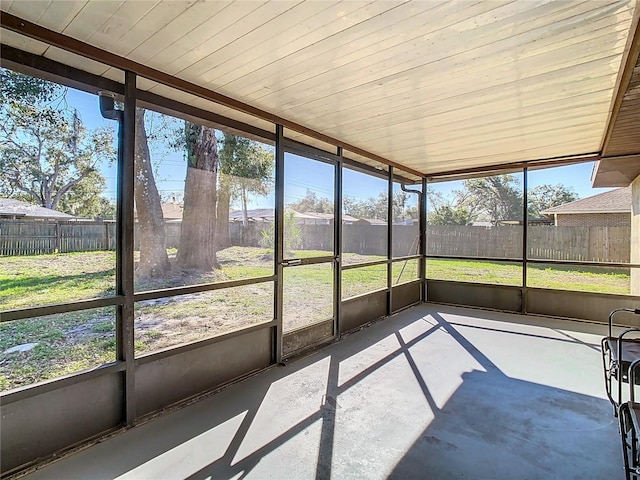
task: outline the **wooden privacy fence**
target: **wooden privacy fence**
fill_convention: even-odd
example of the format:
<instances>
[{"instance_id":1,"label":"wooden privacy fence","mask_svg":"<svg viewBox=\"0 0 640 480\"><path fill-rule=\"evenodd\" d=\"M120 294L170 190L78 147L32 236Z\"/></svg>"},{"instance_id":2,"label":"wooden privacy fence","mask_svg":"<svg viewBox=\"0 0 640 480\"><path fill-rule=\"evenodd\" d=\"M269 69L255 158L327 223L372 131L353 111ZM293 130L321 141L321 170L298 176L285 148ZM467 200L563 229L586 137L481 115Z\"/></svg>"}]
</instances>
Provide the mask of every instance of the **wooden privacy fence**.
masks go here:
<instances>
[{"instance_id":1,"label":"wooden privacy fence","mask_svg":"<svg viewBox=\"0 0 640 480\"><path fill-rule=\"evenodd\" d=\"M512 226L496 227L492 228L461 226L435 226L429 225L427 232L427 253L431 255L458 256L480 257L513 258L522 257L522 227Z\"/></svg>"},{"instance_id":2,"label":"wooden privacy fence","mask_svg":"<svg viewBox=\"0 0 640 480\"><path fill-rule=\"evenodd\" d=\"M528 226L528 259L609 262L617 262L622 263L630 261L630 227L578 227ZM519 226L500 226L491 228L463 226L443 226L429 225L427 232L427 253L431 255L518 258L522 258L522 242L523 228Z\"/></svg>"},{"instance_id":3,"label":"wooden privacy fence","mask_svg":"<svg viewBox=\"0 0 640 480\"><path fill-rule=\"evenodd\" d=\"M536 226L528 228L528 257L534 259L547 259L604 262L615 262L622 263L630 261L630 249L631 227L570 227Z\"/></svg>"},{"instance_id":4,"label":"wooden privacy fence","mask_svg":"<svg viewBox=\"0 0 640 480\"><path fill-rule=\"evenodd\" d=\"M354 254L387 256L387 232L386 225L350 224L343 226L343 251ZM332 225L305 224L296 226L299 231L299 243L301 250L318 250L329 251L333 250L334 240L334 230ZM417 225L393 225L393 255L397 257L418 254L418 243L419 229ZM232 245L257 247L262 245L263 231L269 229L270 223L250 223L245 227L239 222L230 223L230 236ZM290 229L285 229L286 234Z\"/></svg>"},{"instance_id":5,"label":"wooden privacy fence","mask_svg":"<svg viewBox=\"0 0 640 480\"><path fill-rule=\"evenodd\" d=\"M116 226L114 222L86 221L32 221L0 219L0 255L26 255L104 250L115 250ZM630 261L630 227L576 227L530 226L528 230L528 259L563 260L625 263ZM427 233L427 253L431 255L500 258L522 258L522 226L501 226L489 228L464 226L439 226L429 225ZM385 256L387 252L387 230L385 225L352 224L343 226L343 252L348 253ZM301 248L305 250L333 250L333 225L298 225ZM393 255L397 257L418 253L418 225L393 225ZM246 228L240 223L230 223L230 236L232 245L259 247L265 230L269 230L269 223L250 223ZM180 242L181 222L166 222L165 229L167 248L178 248ZM134 247L138 249L137 234Z\"/></svg>"},{"instance_id":6,"label":"wooden privacy fence","mask_svg":"<svg viewBox=\"0 0 640 480\"><path fill-rule=\"evenodd\" d=\"M116 225L112 222L90 221L36 221L14 220L0 220L0 255L26 255L75 252L102 250L115 250L116 240Z\"/></svg>"}]
</instances>

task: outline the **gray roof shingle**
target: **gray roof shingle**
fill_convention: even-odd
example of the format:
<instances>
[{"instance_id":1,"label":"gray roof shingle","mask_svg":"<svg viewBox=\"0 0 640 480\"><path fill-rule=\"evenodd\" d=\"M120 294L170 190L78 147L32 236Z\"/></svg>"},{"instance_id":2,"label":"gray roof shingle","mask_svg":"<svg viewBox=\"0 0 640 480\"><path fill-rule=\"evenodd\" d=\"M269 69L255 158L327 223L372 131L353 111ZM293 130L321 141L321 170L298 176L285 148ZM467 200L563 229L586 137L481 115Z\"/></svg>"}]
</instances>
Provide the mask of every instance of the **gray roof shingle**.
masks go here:
<instances>
[{"instance_id":1,"label":"gray roof shingle","mask_svg":"<svg viewBox=\"0 0 640 480\"><path fill-rule=\"evenodd\" d=\"M71 215L37 205L30 204L18 200L6 198L0 198L0 216L13 216L29 218L43 218L66 219L73 219L77 217Z\"/></svg>"},{"instance_id":2,"label":"gray roof shingle","mask_svg":"<svg viewBox=\"0 0 640 480\"><path fill-rule=\"evenodd\" d=\"M619 188L595 195L557 206L541 212L543 214L566 214L589 213L620 213L631 212L631 204L632 200L631 193L631 186Z\"/></svg>"}]
</instances>

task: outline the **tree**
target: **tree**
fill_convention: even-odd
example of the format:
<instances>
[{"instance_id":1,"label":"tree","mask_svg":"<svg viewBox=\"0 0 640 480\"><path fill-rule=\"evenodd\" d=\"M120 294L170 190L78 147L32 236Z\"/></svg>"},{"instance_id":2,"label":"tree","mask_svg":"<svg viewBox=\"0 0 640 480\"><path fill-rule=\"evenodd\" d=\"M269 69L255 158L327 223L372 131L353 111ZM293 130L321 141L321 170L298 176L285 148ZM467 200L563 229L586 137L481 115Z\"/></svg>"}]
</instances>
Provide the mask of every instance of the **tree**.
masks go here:
<instances>
[{"instance_id":1,"label":"tree","mask_svg":"<svg viewBox=\"0 0 640 480\"><path fill-rule=\"evenodd\" d=\"M169 265L166 249L164 221L160 196L154 178L148 139L145 123L145 110L137 107L135 126L135 159L134 163L135 173L135 203L139 227L140 260L136 272L138 278L149 278L162 276L167 272Z\"/></svg>"},{"instance_id":2,"label":"tree","mask_svg":"<svg viewBox=\"0 0 640 480\"><path fill-rule=\"evenodd\" d=\"M243 226L248 226L248 198L250 194L264 196L268 194L273 181L274 157L272 153L253 140L228 133L224 133L223 144L219 154L220 168L217 205L217 248L225 248L230 245L228 221L231 199L239 199L243 213Z\"/></svg>"},{"instance_id":3,"label":"tree","mask_svg":"<svg viewBox=\"0 0 640 480\"><path fill-rule=\"evenodd\" d=\"M3 83L1 96L2 104L0 118L0 193L10 196L20 196L47 208L58 209L61 200L75 189L78 197L83 183L101 178L98 168L102 162L112 162L116 159L113 144L113 130L109 128L86 129L77 112L68 108L59 108L51 104L51 99L63 93L63 88L45 81L2 70ZM90 200L86 196L83 201Z\"/></svg>"},{"instance_id":4,"label":"tree","mask_svg":"<svg viewBox=\"0 0 640 480\"><path fill-rule=\"evenodd\" d=\"M315 192L307 189L304 197L296 202L288 204L288 208L300 213L306 212L321 213L333 213L333 200L326 198L318 198Z\"/></svg>"},{"instance_id":5,"label":"tree","mask_svg":"<svg viewBox=\"0 0 640 480\"><path fill-rule=\"evenodd\" d=\"M528 194L528 215L533 218L540 217L543 211L553 207L577 200L579 197L572 187L566 187L561 184L552 185L548 184L543 184L531 189Z\"/></svg>"},{"instance_id":6,"label":"tree","mask_svg":"<svg viewBox=\"0 0 640 480\"><path fill-rule=\"evenodd\" d=\"M88 176L66 195L61 199L58 206L60 211L79 217L86 218L99 218L105 220L115 220L116 216L116 205L108 199L101 195L106 187L105 179L100 175L95 173Z\"/></svg>"},{"instance_id":7,"label":"tree","mask_svg":"<svg viewBox=\"0 0 640 480\"><path fill-rule=\"evenodd\" d=\"M216 255L216 211L218 171L219 167L218 144L214 129L190 122L185 121L184 134L184 141L187 157L187 170L185 184L184 205L180 245L176 259L176 264L185 269L208 270L219 268Z\"/></svg>"},{"instance_id":8,"label":"tree","mask_svg":"<svg viewBox=\"0 0 640 480\"><path fill-rule=\"evenodd\" d=\"M343 210L344 214L363 219L370 219L387 220L388 212L388 196L387 192L380 192L377 197L371 197L366 200L357 200L351 197L345 196L343 199ZM410 194L406 192L402 191L393 193L393 221L403 220L407 218L413 219L418 217L419 213L418 207L409 205Z\"/></svg>"},{"instance_id":9,"label":"tree","mask_svg":"<svg viewBox=\"0 0 640 480\"><path fill-rule=\"evenodd\" d=\"M343 211L345 215L349 215L359 219L368 218L377 218L386 219L387 212L386 207L381 211L378 210L379 201L372 197L366 200L358 200L349 196L345 196L342 201ZM380 195L386 198L386 194L382 194Z\"/></svg>"},{"instance_id":10,"label":"tree","mask_svg":"<svg viewBox=\"0 0 640 480\"><path fill-rule=\"evenodd\" d=\"M428 221L429 225L467 225L469 222L469 212L464 208L456 208L450 205L446 204L429 210Z\"/></svg>"},{"instance_id":11,"label":"tree","mask_svg":"<svg viewBox=\"0 0 640 480\"><path fill-rule=\"evenodd\" d=\"M441 192L436 192L428 185L427 190L428 209L427 222L431 225L467 225L471 222L469 212L466 208L446 200Z\"/></svg>"},{"instance_id":12,"label":"tree","mask_svg":"<svg viewBox=\"0 0 640 480\"><path fill-rule=\"evenodd\" d=\"M496 223L502 220L521 220L523 216L522 210L523 198L519 181L514 175L508 174L464 180L462 189L453 191L453 199L445 200L441 193L435 192L429 187L427 192L429 205L428 222L433 225L466 225L478 220ZM543 211L552 207L577 200L578 196L573 189L560 184L554 185L544 184L531 189L528 194L528 216L532 218L539 217Z\"/></svg>"},{"instance_id":13,"label":"tree","mask_svg":"<svg viewBox=\"0 0 640 480\"><path fill-rule=\"evenodd\" d=\"M463 185L464 189L454 191L455 200L454 204L455 208L462 208L468 211L470 221L480 220L495 223L502 220L517 220L522 219L522 195L517 178L510 174L500 175L464 180Z\"/></svg>"},{"instance_id":14,"label":"tree","mask_svg":"<svg viewBox=\"0 0 640 480\"><path fill-rule=\"evenodd\" d=\"M54 101L56 99L63 99L67 89L61 85L46 81L41 79L2 68L0 68L0 103L4 105L10 102L17 102L25 104L35 105L39 103L46 103Z\"/></svg>"}]
</instances>

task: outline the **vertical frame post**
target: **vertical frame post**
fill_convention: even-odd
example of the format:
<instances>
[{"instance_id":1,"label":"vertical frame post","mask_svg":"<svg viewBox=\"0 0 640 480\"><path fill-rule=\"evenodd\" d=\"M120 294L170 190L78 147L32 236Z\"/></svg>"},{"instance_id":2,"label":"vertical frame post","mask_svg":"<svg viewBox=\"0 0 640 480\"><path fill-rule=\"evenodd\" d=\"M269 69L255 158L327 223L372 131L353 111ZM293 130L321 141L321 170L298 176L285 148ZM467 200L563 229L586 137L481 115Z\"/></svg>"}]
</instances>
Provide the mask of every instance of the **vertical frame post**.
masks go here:
<instances>
[{"instance_id":1,"label":"vertical frame post","mask_svg":"<svg viewBox=\"0 0 640 480\"><path fill-rule=\"evenodd\" d=\"M392 287L393 280L392 271L393 245L393 186L394 170L392 166L389 166L388 177L388 210L387 217L388 215L387 228L388 226L387 235L387 316L391 315L393 311L393 307L392 302L393 298Z\"/></svg>"},{"instance_id":2,"label":"vertical frame post","mask_svg":"<svg viewBox=\"0 0 640 480\"><path fill-rule=\"evenodd\" d=\"M521 313L527 313L527 302L528 298L527 279L527 269L528 247L528 168L524 166L523 171L523 225L522 256L522 274Z\"/></svg>"},{"instance_id":3,"label":"vertical frame post","mask_svg":"<svg viewBox=\"0 0 640 480\"><path fill-rule=\"evenodd\" d=\"M275 161L275 183L276 195L275 216L274 253L276 281L275 300L275 313L276 325L274 333L274 363L278 363L282 361L283 353L283 272L284 247L284 161L283 126L276 123Z\"/></svg>"},{"instance_id":4,"label":"vertical frame post","mask_svg":"<svg viewBox=\"0 0 640 480\"><path fill-rule=\"evenodd\" d=\"M419 250L420 258L420 270L421 292L421 302L427 302L426 264L427 244L427 178L422 178L422 195L420 199L419 214L420 242L420 252Z\"/></svg>"},{"instance_id":5,"label":"vertical frame post","mask_svg":"<svg viewBox=\"0 0 640 480\"><path fill-rule=\"evenodd\" d=\"M334 190L334 286L334 334L337 339L341 334L340 322L341 308L341 282L342 248L342 233L343 229L342 218L342 214L343 166L342 161L343 151L342 147L337 147L337 156L339 157L335 165Z\"/></svg>"},{"instance_id":6,"label":"vertical frame post","mask_svg":"<svg viewBox=\"0 0 640 480\"><path fill-rule=\"evenodd\" d=\"M124 386L125 418L127 425L134 425L136 417L135 391L134 312L134 262L133 258L134 236L134 177L135 143L136 87L136 75L126 70L125 75L124 108L123 118L119 133L117 222L116 255L116 293L124 297L124 303L117 308L116 347L118 360L125 361Z\"/></svg>"}]
</instances>

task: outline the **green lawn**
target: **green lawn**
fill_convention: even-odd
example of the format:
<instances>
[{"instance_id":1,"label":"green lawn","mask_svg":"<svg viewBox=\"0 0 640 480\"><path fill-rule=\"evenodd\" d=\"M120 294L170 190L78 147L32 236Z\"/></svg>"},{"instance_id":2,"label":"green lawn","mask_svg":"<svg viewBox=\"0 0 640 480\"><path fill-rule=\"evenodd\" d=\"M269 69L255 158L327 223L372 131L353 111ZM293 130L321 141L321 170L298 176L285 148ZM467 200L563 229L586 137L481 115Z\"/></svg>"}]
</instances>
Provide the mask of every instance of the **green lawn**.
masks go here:
<instances>
[{"instance_id":1,"label":"green lawn","mask_svg":"<svg viewBox=\"0 0 640 480\"><path fill-rule=\"evenodd\" d=\"M588 267L557 265L556 266L529 264L527 274L527 285L533 287L602 293L625 294L630 294L630 278L629 269L617 269L598 267ZM522 282L522 267L516 264L480 261L438 259L427 261L427 277L432 279L520 286Z\"/></svg>"},{"instance_id":2,"label":"green lawn","mask_svg":"<svg viewBox=\"0 0 640 480\"><path fill-rule=\"evenodd\" d=\"M21 386L110 362L115 359L115 310L111 307L62 314L0 324L0 390ZM135 349L137 355L206 338L250 325L273 320L274 282L265 283L141 302L135 305ZM112 251L0 258L0 311L11 309L113 295L115 284L115 255ZM286 268L284 279L284 322L286 331L332 317L333 295L333 271L331 263ZM222 269L206 273L185 272L173 269L163 278L146 281L136 280L136 291L274 275L273 251L264 248L232 247L217 254ZM538 287L629 294L629 270L555 266L529 265L528 285ZM520 285L522 277L521 266L506 263L440 259L428 261L427 274L429 278L457 281ZM343 299L386 287L387 273L385 264L344 270L342 274ZM418 278L418 260L392 263L393 283L399 284ZM381 257L344 254L344 265L381 259ZM291 258L303 258L332 255L323 251L292 251ZM23 344L36 344L30 351L3 354L7 349ZM170 260L175 257L175 251L169 251Z\"/></svg>"}]
</instances>

